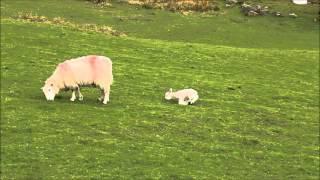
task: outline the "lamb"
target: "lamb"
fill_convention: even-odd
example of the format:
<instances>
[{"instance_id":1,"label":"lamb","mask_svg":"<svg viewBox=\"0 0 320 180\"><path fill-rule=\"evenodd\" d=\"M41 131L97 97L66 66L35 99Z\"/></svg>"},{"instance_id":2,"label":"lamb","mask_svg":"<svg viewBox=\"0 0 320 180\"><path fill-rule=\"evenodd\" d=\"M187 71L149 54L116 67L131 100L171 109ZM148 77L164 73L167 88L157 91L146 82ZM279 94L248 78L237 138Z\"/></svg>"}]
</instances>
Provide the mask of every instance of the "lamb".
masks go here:
<instances>
[{"instance_id":1,"label":"lamb","mask_svg":"<svg viewBox=\"0 0 320 180\"><path fill-rule=\"evenodd\" d=\"M68 90L68 89L72 90L72 97L69 99L74 102L76 98L76 90L80 101L83 101L83 96L80 91L80 86L92 85L101 88L101 96L97 99L103 102L103 104L107 104L108 101L109 103L110 87L113 81L112 66L112 61L107 57L94 55L90 55L64 61L57 66L55 70L51 76L45 81L45 85L41 88L45 96L48 101L54 101L55 96L59 93L60 90L64 89Z\"/></svg>"},{"instance_id":2,"label":"lamb","mask_svg":"<svg viewBox=\"0 0 320 180\"><path fill-rule=\"evenodd\" d=\"M179 106L180 105L185 105L194 104L199 98L197 91L193 89L185 89L174 92L173 91L171 87L169 91L165 93L165 99L168 100L174 99L175 101L177 98Z\"/></svg>"}]
</instances>

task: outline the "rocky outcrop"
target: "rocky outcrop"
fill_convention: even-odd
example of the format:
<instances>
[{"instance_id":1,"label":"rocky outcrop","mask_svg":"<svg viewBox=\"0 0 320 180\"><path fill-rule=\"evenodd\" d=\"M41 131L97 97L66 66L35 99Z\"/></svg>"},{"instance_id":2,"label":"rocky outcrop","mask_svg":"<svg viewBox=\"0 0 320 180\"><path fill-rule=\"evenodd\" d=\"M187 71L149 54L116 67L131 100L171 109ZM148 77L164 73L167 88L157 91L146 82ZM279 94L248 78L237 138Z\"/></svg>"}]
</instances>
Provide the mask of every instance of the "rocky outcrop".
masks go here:
<instances>
[{"instance_id":1,"label":"rocky outcrop","mask_svg":"<svg viewBox=\"0 0 320 180\"><path fill-rule=\"evenodd\" d=\"M252 5L254 6L244 3L241 6L241 11L247 16L259 16L264 15L268 13L269 13L269 9L268 6L261 7L263 6L259 5Z\"/></svg>"}]
</instances>

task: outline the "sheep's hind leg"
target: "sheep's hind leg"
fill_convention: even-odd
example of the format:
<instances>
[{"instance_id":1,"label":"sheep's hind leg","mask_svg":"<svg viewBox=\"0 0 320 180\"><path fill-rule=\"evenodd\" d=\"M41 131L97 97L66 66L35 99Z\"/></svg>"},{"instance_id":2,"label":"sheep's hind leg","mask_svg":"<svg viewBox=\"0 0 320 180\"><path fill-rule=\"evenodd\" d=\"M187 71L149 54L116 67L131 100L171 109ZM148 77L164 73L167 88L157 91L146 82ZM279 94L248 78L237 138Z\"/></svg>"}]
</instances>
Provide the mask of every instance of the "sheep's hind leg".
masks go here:
<instances>
[{"instance_id":1,"label":"sheep's hind leg","mask_svg":"<svg viewBox=\"0 0 320 180\"><path fill-rule=\"evenodd\" d=\"M104 89L104 97L103 104L107 104L108 101L109 103L109 96L110 90L110 86Z\"/></svg>"},{"instance_id":2,"label":"sheep's hind leg","mask_svg":"<svg viewBox=\"0 0 320 180\"><path fill-rule=\"evenodd\" d=\"M71 96L70 101L75 101L76 97L76 95L75 90L72 90L72 98Z\"/></svg>"},{"instance_id":3,"label":"sheep's hind leg","mask_svg":"<svg viewBox=\"0 0 320 180\"><path fill-rule=\"evenodd\" d=\"M98 101L103 101L104 99L104 90L101 90L101 94L99 98L98 97Z\"/></svg>"},{"instance_id":4,"label":"sheep's hind leg","mask_svg":"<svg viewBox=\"0 0 320 180\"><path fill-rule=\"evenodd\" d=\"M80 91L80 87L77 87L78 96L80 97L78 97L81 102L83 100L83 96Z\"/></svg>"}]
</instances>

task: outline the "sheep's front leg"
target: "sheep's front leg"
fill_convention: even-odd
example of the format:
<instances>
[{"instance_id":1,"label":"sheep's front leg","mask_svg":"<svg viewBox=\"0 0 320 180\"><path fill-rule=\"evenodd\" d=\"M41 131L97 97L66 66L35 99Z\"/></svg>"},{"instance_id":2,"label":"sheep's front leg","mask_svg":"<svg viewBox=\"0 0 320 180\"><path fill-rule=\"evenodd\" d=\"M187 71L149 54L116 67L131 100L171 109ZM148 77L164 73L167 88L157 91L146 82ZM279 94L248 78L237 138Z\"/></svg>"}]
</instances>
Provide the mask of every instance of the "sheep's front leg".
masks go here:
<instances>
[{"instance_id":1,"label":"sheep's front leg","mask_svg":"<svg viewBox=\"0 0 320 180\"><path fill-rule=\"evenodd\" d=\"M83 96L80 91L80 88L78 86L77 90L80 102L81 101L83 100Z\"/></svg>"},{"instance_id":2,"label":"sheep's front leg","mask_svg":"<svg viewBox=\"0 0 320 180\"><path fill-rule=\"evenodd\" d=\"M109 99L110 87L109 87L105 89L104 90L104 97L103 104L107 104L108 101L109 103Z\"/></svg>"},{"instance_id":3,"label":"sheep's front leg","mask_svg":"<svg viewBox=\"0 0 320 180\"><path fill-rule=\"evenodd\" d=\"M183 100L185 99L179 99L178 104L181 105L188 105L188 102L186 101Z\"/></svg>"},{"instance_id":4,"label":"sheep's front leg","mask_svg":"<svg viewBox=\"0 0 320 180\"><path fill-rule=\"evenodd\" d=\"M72 98L71 96L70 101L75 101L76 97L76 95L75 90L72 90Z\"/></svg>"}]
</instances>

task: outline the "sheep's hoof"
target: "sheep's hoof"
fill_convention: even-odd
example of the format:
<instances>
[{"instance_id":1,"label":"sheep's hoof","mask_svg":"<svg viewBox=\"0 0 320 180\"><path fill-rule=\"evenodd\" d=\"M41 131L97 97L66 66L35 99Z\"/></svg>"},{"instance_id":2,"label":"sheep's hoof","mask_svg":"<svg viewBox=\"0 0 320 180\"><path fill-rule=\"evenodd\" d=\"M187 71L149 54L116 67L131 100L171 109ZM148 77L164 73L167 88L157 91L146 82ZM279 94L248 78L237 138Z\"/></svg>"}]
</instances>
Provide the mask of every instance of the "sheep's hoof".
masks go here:
<instances>
[{"instance_id":1,"label":"sheep's hoof","mask_svg":"<svg viewBox=\"0 0 320 180\"><path fill-rule=\"evenodd\" d=\"M104 99L100 97L96 99L99 101L102 101Z\"/></svg>"},{"instance_id":2,"label":"sheep's hoof","mask_svg":"<svg viewBox=\"0 0 320 180\"><path fill-rule=\"evenodd\" d=\"M79 99L79 101L83 101L83 96L80 96Z\"/></svg>"},{"instance_id":3,"label":"sheep's hoof","mask_svg":"<svg viewBox=\"0 0 320 180\"><path fill-rule=\"evenodd\" d=\"M104 102L102 103L106 105L108 103L106 101L102 101Z\"/></svg>"},{"instance_id":4,"label":"sheep's hoof","mask_svg":"<svg viewBox=\"0 0 320 180\"><path fill-rule=\"evenodd\" d=\"M74 102L75 100L75 98L71 98L70 101Z\"/></svg>"}]
</instances>

